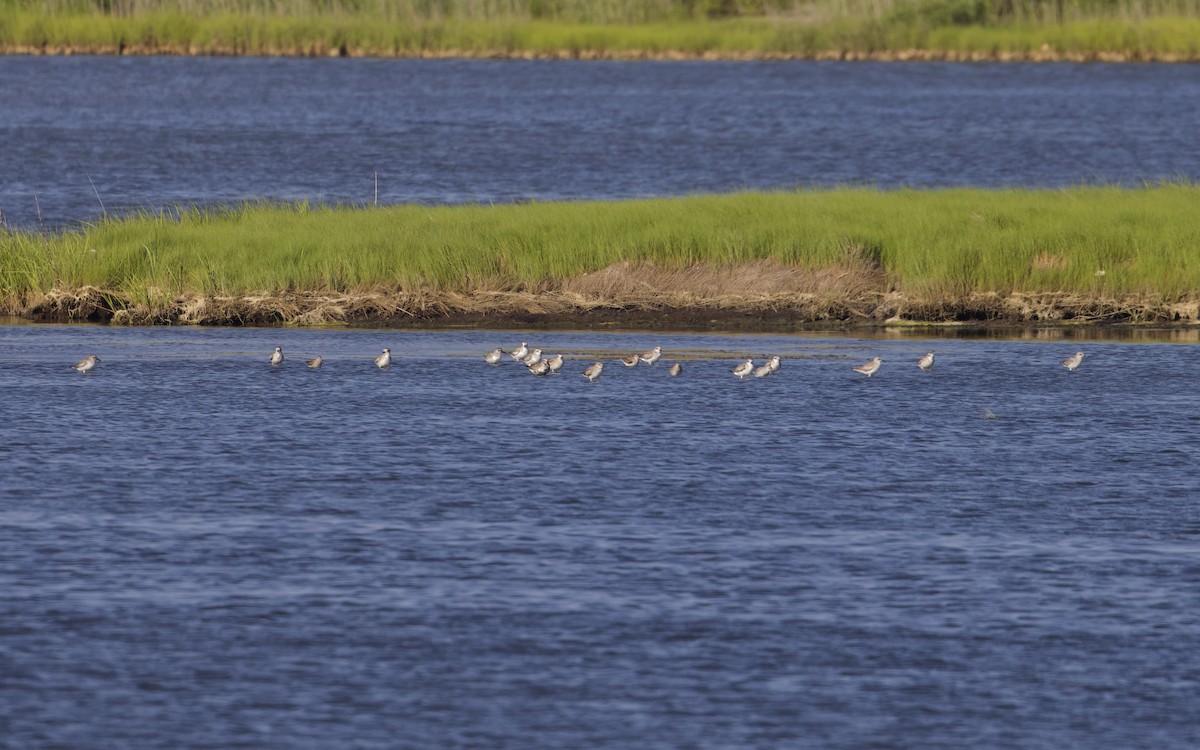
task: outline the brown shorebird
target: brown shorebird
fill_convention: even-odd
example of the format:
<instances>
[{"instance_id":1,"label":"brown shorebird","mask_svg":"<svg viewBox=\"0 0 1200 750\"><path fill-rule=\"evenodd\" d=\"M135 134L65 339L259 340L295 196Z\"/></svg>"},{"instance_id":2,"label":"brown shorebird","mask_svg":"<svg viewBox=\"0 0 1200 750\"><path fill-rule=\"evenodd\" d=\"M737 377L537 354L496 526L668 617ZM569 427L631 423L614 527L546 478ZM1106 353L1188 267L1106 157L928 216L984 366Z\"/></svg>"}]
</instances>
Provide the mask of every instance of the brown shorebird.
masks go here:
<instances>
[{"instance_id":1,"label":"brown shorebird","mask_svg":"<svg viewBox=\"0 0 1200 750\"><path fill-rule=\"evenodd\" d=\"M918 368L924 371L933 369L935 356L933 352L928 352L918 360L917 364Z\"/></svg>"},{"instance_id":2,"label":"brown shorebird","mask_svg":"<svg viewBox=\"0 0 1200 750\"><path fill-rule=\"evenodd\" d=\"M856 371L869 377L876 373L879 369L883 359L879 357L874 357L869 361L857 367L853 368Z\"/></svg>"},{"instance_id":3,"label":"brown shorebird","mask_svg":"<svg viewBox=\"0 0 1200 750\"><path fill-rule=\"evenodd\" d=\"M633 367L637 365L640 360L639 355L635 354L632 354L627 357L620 358L620 362L627 367Z\"/></svg>"},{"instance_id":4,"label":"brown shorebird","mask_svg":"<svg viewBox=\"0 0 1200 750\"><path fill-rule=\"evenodd\" d=\"M485 361L489 364L495 365L499 363L503 355L503 350L498 347L484 355Z\"/></svg>"},{"instance_id":5,"label":"brown shorebird","mask_svg":"<svg viewBox=\"0 0 1200 750\"><path fill-rule=\"evenodd\" d=\"M768 361L767 365L770 369L772 374L779 371L781 359L777 354Z\"/></svg>"},{"instance_id":6,"label":"brown shorebird","mask_svg":"<svg viewBox=\"0 0 1200 750\"><path fill-rule=\"evenodd\" d=\"M1078 352L1060 363L1073 373L1080 365L1084 357L1084 352Z\"/></svg>"},{"instance_id":7,"label":"brown shorebird","mask_svg":"<svg viewBox=\"0 0 1200 750\"><path fill-rule=\"evenodd\" d=\"M280 364L284 361L284 356L281 347L277 346L270 357L270 363L272 366L276 366Z\"/></svg>"},{"instance_id":8,"label":"brown shorebird","mask_svg":"<svg viewBox=\"0 0 1200 750\"><path fill-rule=\"evenodd\" d=\"M542 356L542 350L535 348L520 361L528 367L532 366L541 360Z\"/></svg>"},{"instance_id":9,"label":"brown shorebird","mask_svg":"<svg viewBox=\"0 0 1200 750\"><path fill-rule=\"evenodd\" d=\"M553 374L557 373L564 365L564 360L561 354L558 354L547 360L546 360L550 373Z\"/></svg>"},{"instance_id":10,"label":"brown shorebird","mask_svg":"<svg viewBox=\"0 0 1200 750\"><path fill-rule=\"evenodd\" d=\"M78 372L83 373L89 372L94 368L96 363L100 361L99 357L95 355L90 355L71 367Z\"/></svg>"},{"instance_id":11,"label":"brown shorebird","mask_svg":"<svg viewBox=\"0 0 1200 750\"><path fill-rule=\"evenodd\" d=\"M639 355L638 359L643 362L649 365L654 365L662 355L662 346L655 346L654 348Z\"/></svg>"},{"instance_id":12,"label":"brown shorebird","mask_svg":"<svg viewBox=\"0 0 1200 750\"><path fill-rule=\"evenodd\" d=\"M323 358L319 355L306 361L307 367L315 369L321 367L323 363Z\"/></svg>"},{"instance_id":13,"label":"brown shorebird","mask_svg":"<svg viewBox=\"0 0 1200 750\"><path fill-rule=\"evenodd\" d=\"M603 369L603 365L601 362L597 362L585 369L585 370L582 374L591 382L595 382L600 376Z\"/></svg>"},{"instance_id":14,"label":"brown shorebird","mask_svg":"<svg viewBox=\"0 0 1200 750\"><path fill-rule=\"evenodd\" d=\"M748 358L744 363L738 365L731 370L732 374L741 379L753 372L754 369L753 360Z\"/></svg>"},{"instance_id":15,"label":"brown shorebird","mask_svg":"<svg viewBox=\"0 0 1200 750\"><path fill-rule=\"evenodd\" d=\"M773 371L768 362L753 369L753 374L755 378L761 378L770 375Z\"/></svg>"},{"instance_id":16,"label":"brown shorebird","mask_svg":"<svg viewBox=\"0 0 1200 750\"><path fill-rule=\"evenodd\" d=\"M527 342L522 342L519 347L510 352L510 356L516 361L522 360L529 352Z\"/></svg>"},{"instance_id":17,"label":"brown shorebird","mask_svg":"<svg viewBox=\"0 0 1200 750\"><path fill-rule=\"evenodd\" d=\"M682 368L681 364L677 362L672 365L668 370L670 376L678 376L682 373Z\"/></svg>"},{"instance_id":18,"label":"brown shorebird","mask_svg":"<svg viewBox=\"0 0 1200 750\"><path fill-rule=\"evenodd\" d=\"M549 364L547 360L539 359L532 364L528 365L528 369L532 375L542 376L547 374L550 370Z\"/></svg>"}]
</instances>

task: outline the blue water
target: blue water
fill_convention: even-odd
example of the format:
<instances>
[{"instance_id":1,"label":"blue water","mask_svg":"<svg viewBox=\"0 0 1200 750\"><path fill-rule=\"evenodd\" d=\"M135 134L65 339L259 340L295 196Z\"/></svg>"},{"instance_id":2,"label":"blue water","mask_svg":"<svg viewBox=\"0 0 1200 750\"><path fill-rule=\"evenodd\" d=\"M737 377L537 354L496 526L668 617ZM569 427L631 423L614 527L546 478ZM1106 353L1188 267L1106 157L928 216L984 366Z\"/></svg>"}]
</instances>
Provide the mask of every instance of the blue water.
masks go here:
<instances>
[{"instance_id":1,"label":"blue water","mask_svg":"<svg viewBox=\"0 0 1200 750\"><path fill-rule=\"evenodd\" d=\"M0 748L23 748L1192 748L1200 744L1200 447L1195 344L1074 339L989 340L605 333L342 331L3 326L0 345ZM569 357L563 375L535 378L510 360L491 368L481 353L525 341ZM784 355L778 375L739 383L728 371L741 358ZM666 353L657 367L623 368L614 358L660 344ZM91 352L102 358L95 372L81 376L68 366ZM871 380L850 370L875 354L886 362ZM611 362L593 385L579 373L599 357ZM387 372L370 361L386 345L399 357ZM933 372L919 372L914 361L931 348L939 357ZM1075 374L1057 363L1079 349L1088 355ZM276 344L288 357L279 369L266 364ZM302 359L320 352L325 368L308 371ZM676 380L665 369L676 360L686 369Z\"/></svg>"},{"instance_id":2,"label":"blue water","mask_svg":"<svg viewBox=\"0 0 1200 750\"><path fill-rule=\"evenodd\" d=\"M71 225L113 212L264 198L364 205L378 203L448 203L562 199L601 199L843 184L898 186L1056 186L1100 182L1140 185L1143 180L1200 179L1196 123L1200 122L1200 68L1195 65L641 62L584 62L74 57L52 58L0 57L0 208L14 227Z\"/></svg>"}]
</instances>

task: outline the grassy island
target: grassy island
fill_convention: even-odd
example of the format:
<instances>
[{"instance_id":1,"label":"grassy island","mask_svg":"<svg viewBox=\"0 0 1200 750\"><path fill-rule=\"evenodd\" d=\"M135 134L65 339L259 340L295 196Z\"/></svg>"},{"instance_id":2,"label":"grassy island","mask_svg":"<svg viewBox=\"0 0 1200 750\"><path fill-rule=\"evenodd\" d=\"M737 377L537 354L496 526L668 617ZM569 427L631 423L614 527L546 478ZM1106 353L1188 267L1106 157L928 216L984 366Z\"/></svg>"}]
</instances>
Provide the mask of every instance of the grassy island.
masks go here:
<instances>
[{"instance_id":1,"label":"grassy island","mask_svg":"<svg viewBox=\"0 0 1200 750\"><path fill-rule=\"evenodd\" d=\"M447 57L800 59L1200 61L1200 5L1191 0L605 0L199 0L0 0L0 54L132 54Z\"/></svg>"},{"instance_id":2,"label":"grassy island","mask_svg":"<svg viewBox=\"0 0 1200 750\"><path fill-rule=\"evenodd\" d=\"M1081 187L1058 190L901 190L847 189L748 193L608 202L554 202L491 206L399 206L377 208L257 204L108 218L72 232L0 234L0 306L6 313L42 320L82 319L165 324L559 324L773 328L822 322L1087 321L1200 321L1200 186L1161 183L1143 188Z\"/></svg>"}]
</instances>

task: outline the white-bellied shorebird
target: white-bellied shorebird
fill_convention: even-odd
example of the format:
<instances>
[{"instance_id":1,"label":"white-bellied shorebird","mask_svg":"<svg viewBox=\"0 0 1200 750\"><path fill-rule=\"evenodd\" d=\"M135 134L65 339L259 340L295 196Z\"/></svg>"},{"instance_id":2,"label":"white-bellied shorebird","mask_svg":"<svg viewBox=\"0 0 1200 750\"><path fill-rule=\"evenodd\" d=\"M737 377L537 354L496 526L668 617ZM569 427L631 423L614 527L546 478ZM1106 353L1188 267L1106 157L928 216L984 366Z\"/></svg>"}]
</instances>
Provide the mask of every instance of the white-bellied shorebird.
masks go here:
<instances>
[{"instance_id":1,"label":"white-bellied shorebird","mask_svg":"<svg viewBox=\"0 0 1200 750\"><path fill-rule=\"evenodd\" d=\"M928 352L918 360L917 367L923 371L927 371L932 369L934 365L935 356L933 352Z\"/></svg>"},{"instance_id":2,"label":"white-bellied shorebird","mask_svg":"<svg viewBox=\"0 0 1200 750\"><path fill-rule=\"evenodd\" d=\"M1082 351L1077 353L1063 361L1060 363L1069 371L1074 372L1080 365L1085 355Z\"/></svg>"},{"instance_id":3,"label":"white-bellied shorebird","mask_svg":"<svg viewBox=\"0 0 1200 750\"><path fill-rule=\"evenodd\" d=\"M650 365L654 365L662 355L662 346L655 346L654 348L641 354L638 359L642 362Z\"/></svg>"},{"instance_id":4,"label":"white-bellied shorebird","mask_svg":"<svg viewBox=\"0 0 1200 750\"><path fill-rule=\"evenodd\" d=\"M761 378L772 374L772 370L768 362L758 366L753 369L753 374L755 378Z\"/></svg>"},{"instance_id":5,"label":"white-bellied shorebird","mask_svg":"<svg viewBox=\"0 0 1200 750\"><path fill-rule=\"evenodd\" d=\"M528 366L529 371L534 375L542 376L547 374L550 370L548 360L540 359Z\"/></svg>"},{"instance_id":6,"label":"white-bellied shorebird","mask_svg":"<svg viewBox=\"0 0 1200 750\"><path fill-rule=\"evenodd\" d=\"M732 374L741 379L752 373L754 369L753 360L748 358L745 362L738 365L731 370Z\"/></svg>"},{"instance_id":7,"label":"white-bellied shorebird","mask_svg":"<svg viewBox=\"0 0 1200 750\"><path fill-rule=\"evenodd\" d=\"M503 350L498 347L484 355L485 361L489 364L495 365L499 363L503 355Z\"/></svg>"},{"instance_id":8,"label":"white-bellied shorebird","mask_svg":"<svg viewBox=\"0 0 1200 750\"><path fill-rule=\"evenodd\" d=\"M306 361L307 366L314 369L322 367L323 361L323 357L318 355L312 359Z\"/></svg>"},{"instance_id":9,"label":"white-bellied shorebird","mask_svg":"<svg viewBox=\"0 0 1200 750\"><path fill-rule=\"evenodd\" d=\"M388 368L391 363L391 356L389 348L384 348L381 353L381 354L374 358L374 362L378 368L383 369Z\"/></svg>"},{"instance_id":10,"label":"white-bellied shorebird","mask_svg":"<svg viewBox=\"0 0 1200 750\"><path fill-rule=\"evenodd\" d=\"M597 362L585 369L585 371L581 374L591 382L595 382L600 376L603 369L603 365L601 362Z\"/></svg>"},{"instance_id":11,"label":"white-bellied shorebird","mask_svg":"<svg viewBox=\"0 0 1200 750\"><path fill-rule=\"evenodd\" d=\"M520 361L529 353L527 342L522 342L519 347L510 352L510 356L516 361Z\"/></svg>"},{"instance_id":12,"label":"white-bellied shorebird","mask_svg":"<svg viewBox=\"0 0 1200 750\"><path fill-rule=\"evenodd\" d=\"M90 355L71 367L78 372L85 373L90 372L101 359L96 355Z\"/></svg>"},{"instance_id":13,"label":"white-bellied shorebird","mask_svg":"<svg viewBox=\"0 0 1200 750\"><path fill-rule=\"evenodd\" d=\"M627 367L633 367L637 365L640 360L639 355L635 354L628 355L630 356L620 358L620 362Z\"/></svg>"},{"instance_id":14,"label":"white-bellied shorebird","mask_svg":"<svg viewBox=\"0 0 1200 750\"><path fill-rule=\"evenodd\" d=\"M778 355L774 355L767 363L767 365L772 373L776 372L780 369L781 363L781 359Z\"/></svg>"},{"instance_id":15,"label":"white-bellied shorebird","mask_svg":"<svg viewBox=\"0 0 1200 750\"><path fill-rule=\"evenodd\" d=\"M854 367L854 371L870 377L878 371L883 360L881 357L874 357L869 361L860 366Z\"/></svg>"},{"instance_id":16,"label":"white-bellied shorebird","mask_svg":"<svg viewBox=\"0 0 1200 750\"><path fill-rule=\"evenodd\" d=\"M528 367L533 365L540 361L542 357L542 349L535 348L524 357L521 361Z\"/></svg>"},{"instance_id":17,"label":"white-bellied shorebird","mask_svg":"<svg viewBox=\"0 0 1200 750\"><path fill-rule=\"evenodd\" d=\"M676 361L668 370L669 376L675 377L680 375L682 371L682 365Z\"/></svg>"},{"instance_id":18,"label":"white-bellied shorebird","mask_svg":"<svg viewBox=\"0 0 1200 750\"><path fill-rule=\"evenodd\" d=\"M270 357L270 363L272 366L276 366L280 364L284 361L284 356L281 347L277 345Z\"/></svg>"},{"instance_id":19,"label":"white-bellied shorebird","mask_svg":"<svg viewBox=\"0 0 1200 750\"><path fill-rule=\"evenodd\" d=\"M556 354L555 356L547 360L546 360L550 373L556 373L564 366L564 360L561 354Z\"/></svg>"}]
</instances>

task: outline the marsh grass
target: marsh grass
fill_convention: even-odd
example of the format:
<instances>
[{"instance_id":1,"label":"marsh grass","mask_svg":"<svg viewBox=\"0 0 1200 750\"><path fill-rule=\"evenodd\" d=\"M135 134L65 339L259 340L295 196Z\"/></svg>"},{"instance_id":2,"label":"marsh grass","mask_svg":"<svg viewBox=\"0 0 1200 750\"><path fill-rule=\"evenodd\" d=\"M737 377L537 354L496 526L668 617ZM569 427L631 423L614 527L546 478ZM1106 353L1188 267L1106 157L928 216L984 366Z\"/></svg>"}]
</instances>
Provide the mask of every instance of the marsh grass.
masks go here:
<instances>
[{"instance_id":1,"label":"marsh grass","mask_svg":"<svg viewBox=\"0 0 1200 750\"><path fill-rule=\"evenodd\" d=\"M901 306L945 305L980 295L1069 295L1084 301L1142 298L1170 304L1200 300L1200 186L1163 183L1143 188L1081 187L1059 190L901 190L845 189L787 192L755 192L613 202L563 202L486 206L400 206L377 208L252 204L216 209L193 208L104 219L80 229L47 236L22 232L0 235L0 293L10 311L24 311L47 295L85 289L94 307L136 308L152 321L174 319L169 311L248 299L273 307L270 320L335 319L405 310L482 309L516 297L553 312L554 304L672 306L733 304L816 297L848 301L889 296Z\"/></svg>"},{"instance_id":2,"label":"marsh grass","mask_svg":"<svg viewBox=\"0 0 1200 750\"><path fill-rule=\"evenodd\" d=\"M759 0L607 0L603 3L569 0L111 0L0 0L0 50L21 51L180 54L414 56L671 57L943 57L955 59L1200 59L1200 5L1191 0Z\"/></svg>"}]
</instances>

